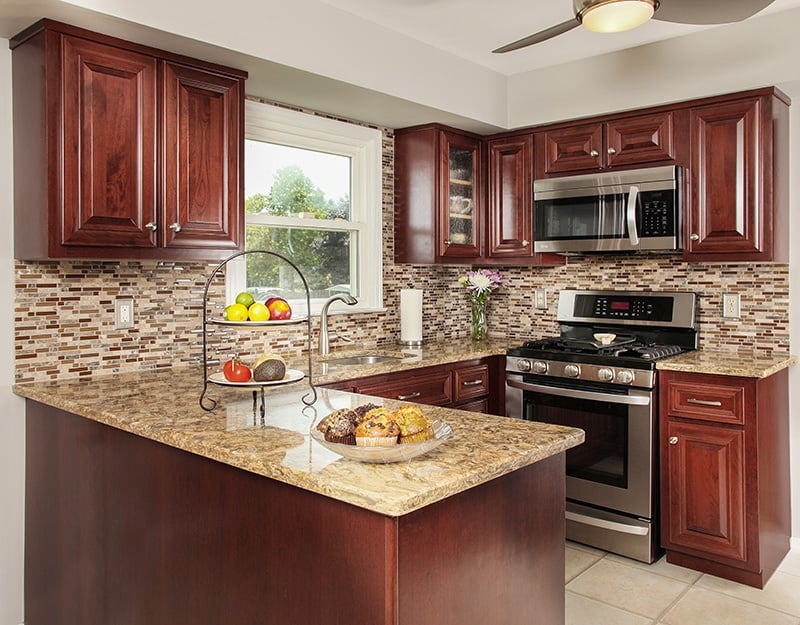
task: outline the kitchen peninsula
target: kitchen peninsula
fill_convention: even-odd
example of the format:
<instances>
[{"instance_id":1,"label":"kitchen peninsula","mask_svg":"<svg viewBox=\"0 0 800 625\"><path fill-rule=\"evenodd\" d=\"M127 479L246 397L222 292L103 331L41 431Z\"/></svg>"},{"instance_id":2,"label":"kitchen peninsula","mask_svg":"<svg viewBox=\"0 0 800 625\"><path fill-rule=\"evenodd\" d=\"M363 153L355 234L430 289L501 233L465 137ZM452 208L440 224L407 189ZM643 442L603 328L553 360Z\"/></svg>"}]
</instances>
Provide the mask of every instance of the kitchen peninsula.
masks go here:
<instances>
[{"instance_id":1,"label":"kitchen peninsula","mask_svg":"<svg viewBox=\"0 0 800 625\"><path fill-rule=\"evenodd\" d=\"M364 464L343 459L309 439L309 428L332 410L374 401L391 407L399 403L320 387L313 407L300 400L310 390L305 381L269 392L263 419L247 390L213 387L219 407L207 413L197 405L202 378L195 368L21 385L14 389L27 400L26 624L69 622L130 624L211 623L394 625L564 623L564 451L584 440L580 430L426 406L426 414L451 424L453 435L425 457L394 464Z\"/></svg>"}]
</instances>

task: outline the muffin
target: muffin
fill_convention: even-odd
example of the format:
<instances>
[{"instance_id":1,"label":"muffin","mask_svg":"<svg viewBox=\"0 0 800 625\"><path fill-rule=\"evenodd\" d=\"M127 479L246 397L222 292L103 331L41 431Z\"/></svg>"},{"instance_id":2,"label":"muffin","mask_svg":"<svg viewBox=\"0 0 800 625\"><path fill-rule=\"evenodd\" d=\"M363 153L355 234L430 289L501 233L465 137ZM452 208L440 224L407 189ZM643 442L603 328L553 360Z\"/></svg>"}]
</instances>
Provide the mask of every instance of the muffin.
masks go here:
<instances>
[{"instance_id":1,"label":"muffin","mask_svg":"<svg viewBox=\"0 0 800 625\"><path fill-rule=\"evenodd\" d=\"M409 443L420 442L434 438L435 435L433 426L429 419L425 416L419 407L410 405L402 405L391 414L400 429L399 443Z\"/></svg>"},{"instance_id":2,"label":"muffin","mask_svg":"<svg viewBox=\"0 0 800 625\"><path fill-rule=\"evenodd\" d=\"M349 409L339 409L326 416L317 426L317 430L322 433L326 441L343 444L356 445L355 430L360 419L354 411Z\"/></svg>"},{"instance_id":3,"label":"muffin","mask_svg":"<svg viewBox=\"0 0 800 625\"><path fill-rule=\"evenodd\" d=\"M353 411L357 414L359 423L361 422L369 411L380 407L379 405L372 403L367 403L353 408Z\"/></svg>"},{"instance_id":4,"label":"muffin","mask_svg":"<svg viewBox=\"0 0 800 625\"><path fill-rule=\"evenodd\" d=\"M397 444L400 431L399 427L392 417L392 413L387 409L382 407L378 407L367 412L364 418L356 428L355 433L356 446L391 446Z\"/></svg>"}]
</instances>

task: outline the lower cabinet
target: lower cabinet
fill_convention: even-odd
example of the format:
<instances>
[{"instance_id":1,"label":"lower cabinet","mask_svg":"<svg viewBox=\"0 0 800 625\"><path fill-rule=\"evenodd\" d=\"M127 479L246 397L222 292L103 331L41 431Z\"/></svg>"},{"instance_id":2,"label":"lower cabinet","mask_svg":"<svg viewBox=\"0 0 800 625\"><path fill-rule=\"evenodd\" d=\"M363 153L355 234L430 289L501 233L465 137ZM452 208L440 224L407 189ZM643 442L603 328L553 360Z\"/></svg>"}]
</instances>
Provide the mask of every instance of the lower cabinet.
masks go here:
<instances>
[{"instance_id":1,"label":"lower cabinet","mask_svg":"<svg viewBox=\"0 0 800 625\"><path fill-rule=\"evenodd\" d=\"M502 356L407 370L327 384L323 386L357 393L416 403L442 406L477 412L502 415L504 404L504 385L500 377L503 373Z\"/></svg>"},{"instance_id":2,"label":"lower cabinet","mask_svg":"<svg viewBox=\"0 0 800 625\"><path fill-rule=\"evenodd\" d=\"M660 419L662 542L670 562L761 588L789 550L790 533L788 415L788 369L765 378L753 378L661 371Z\"/></svg>"}]
</instances>

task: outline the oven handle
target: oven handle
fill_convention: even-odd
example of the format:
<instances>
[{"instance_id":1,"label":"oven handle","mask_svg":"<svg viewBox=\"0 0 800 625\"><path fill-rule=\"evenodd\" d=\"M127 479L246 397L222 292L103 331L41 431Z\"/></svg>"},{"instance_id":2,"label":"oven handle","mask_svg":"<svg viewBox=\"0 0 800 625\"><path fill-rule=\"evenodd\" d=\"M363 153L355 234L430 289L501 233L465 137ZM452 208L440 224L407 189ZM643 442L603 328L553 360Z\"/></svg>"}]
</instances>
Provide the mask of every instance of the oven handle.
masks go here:
<instances>
[{"instance_id":1,"label":"oven handle","mask_svg":"<svg viewBox=\"0 0 800 625\"><path fill-rule=\"evenodd\" d=\"M651 400L649 396L640 396L618 395L564 388L521 382L507 378L506 382L509 386L523 390L536 392L579 399L583 399L630 405L639 405L644 406L649 405Z\"/></svg>"},{"instance_id":2,"label":"oven handle","mask_svg":"<svg viewBox=\"0 0 800 625\"><path fill-rule=\"evenodd\" d=\"M626 213L629 236L630 244L633 246L639 246L639 239L636 222L636 206L639 189L636 185L632 185L629 190Z\"/></svg>"},{"instance_id":3,"label":"oven handle","mask_svg":"<svg viewBox=\"0 0 800 625\"><path fill-rule=\"evenodd\" d=\"M647 535L650 529L647 527L636 526L592 517L570 511L566 511L566 519L572 521L605 529L618 532L636 535Z\"/></svg>"}]
</instances>

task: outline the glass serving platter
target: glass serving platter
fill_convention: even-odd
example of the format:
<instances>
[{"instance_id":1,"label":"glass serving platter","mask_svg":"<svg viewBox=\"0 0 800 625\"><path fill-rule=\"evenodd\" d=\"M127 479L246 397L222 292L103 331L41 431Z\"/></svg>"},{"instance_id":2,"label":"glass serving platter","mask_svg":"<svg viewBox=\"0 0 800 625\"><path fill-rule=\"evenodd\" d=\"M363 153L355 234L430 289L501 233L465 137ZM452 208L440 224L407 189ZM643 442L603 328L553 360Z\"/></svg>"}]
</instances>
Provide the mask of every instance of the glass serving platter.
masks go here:
<instances>
[{"instance_id":1,"label":"glass serving platter","mask_svg":"<svg viewBox=\"0 0 800 625\"><path fill-rule=\"evenodd\" d=\"M434 429L434 438L422 442L399 444L388 446L378 446L374 447L342 444L326 441L323 434L313 426L310 432L311 438L328 449L348 459L368 463L390 463L406 461L429 452L438 447L454 432L449 424L439 420L432 421Z\"/></svg>"}]
</instances>

